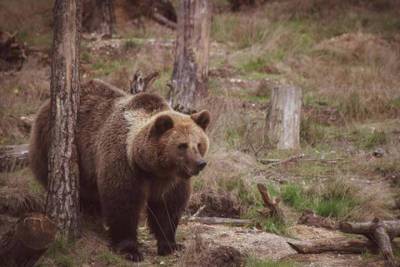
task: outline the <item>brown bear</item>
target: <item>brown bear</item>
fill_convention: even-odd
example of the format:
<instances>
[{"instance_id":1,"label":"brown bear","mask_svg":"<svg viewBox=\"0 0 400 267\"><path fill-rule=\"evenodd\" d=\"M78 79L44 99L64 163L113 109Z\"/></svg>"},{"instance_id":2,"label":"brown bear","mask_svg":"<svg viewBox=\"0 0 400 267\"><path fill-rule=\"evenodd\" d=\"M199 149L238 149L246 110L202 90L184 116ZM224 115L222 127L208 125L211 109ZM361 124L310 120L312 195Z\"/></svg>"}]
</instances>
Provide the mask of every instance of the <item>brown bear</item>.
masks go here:
<instances>
[{"instance_id":1,"label":"brown bear","mask_svg":"<svg viewBox=\"0 0 400 267\"><path fill-rule=\"evenodd\" d=\"M205 131L210 121L209 111L202 111L189 116L172 110L164 99L157 95L145 93L130 95L99 80L94 80L82 86L76 133L76 142L79 161L81 207L101 206L102 214L109 228L111 243L116 250L127 255L132 261L140 261L144 258L138 249L137 240L137 228L141 211L146 207L149 228L157 240L158 254L164 256L181 247L175 242L175 232L182 213L188 201L191 191L190 177L198 174L206 165L204 158L210 144ZM45 186L47 185L47 156L49 144L49 117L50 103L46 102L39 111L32 129L30 144L30 164L36 178Z\"/></svg>"}]
</instances>

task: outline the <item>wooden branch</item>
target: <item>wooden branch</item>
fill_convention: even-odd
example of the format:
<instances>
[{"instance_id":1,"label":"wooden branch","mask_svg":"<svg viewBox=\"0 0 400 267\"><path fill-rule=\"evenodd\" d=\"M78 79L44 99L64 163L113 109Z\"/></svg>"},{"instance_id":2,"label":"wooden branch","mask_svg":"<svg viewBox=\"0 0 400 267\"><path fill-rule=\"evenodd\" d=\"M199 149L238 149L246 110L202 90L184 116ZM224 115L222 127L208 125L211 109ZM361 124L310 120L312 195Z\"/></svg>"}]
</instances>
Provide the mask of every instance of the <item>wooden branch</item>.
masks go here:
<instances>
[{"instance_id":1,"label":"wooden branch","mask_svg":"<svg viewBox=\"0 0 400 267\"><path fill-rule=\"evenodd\" d=\"M388 266L397 266L393 253L391 244L391 240L396 237L400 236L400 220L387 221L383 221L377 218L375 218L372 222L354 223L344 222L340 223L339 228L342 232L356 234L361 234L365 236L373 242L374 242L379 249L382 253L384 257L387 262Z\"/></svg>"},{"instance_id":2,"label":"wooden branch","mask_svg":"<svg viewBox=\"0 0 400 267\"><path fill-rule=\"evenodd\" d=\"M338 225L333 221L328 218L323 217L315 214L314 212L310 210L306 210L299 219L298 222L299 224L303 224L305 225L319 227L328 229L333 230L338 228Z\"/></svg>"},{"instance_id":3,"label":"wooden branch","mask_svg":"<svg viewBox=\"0 0 400 267\"><path fill-rule=\"evenodd\" d=\"M274 217L278 219L280 221L284 223L284 221L285 221L283 212L280 208L279 206L280 200L279 198L274 198L270 197L270 196L267 189L265 185L259 183L258 185L257 183L257 187L262 197L264 204L264 205L270 212L270 217Z\"/></svg>"},{"instance_id":4,"label":"wooden branch","mask_svg":"<svg viewBox=\"0 0 400 267\"><path fill-rule=\"evenodd\" d=\"M292 240L287 243L299 253L304 254L317 254L327 252L333 252L331 251L342 253L364 253L368 251L373 251L375 247L373 243L368 240L349 240L342 238L336 238L332 239L313 240L305 241L296 241Z\"/></svg>"},{"instance_id":5,"label":"wooden branch","mask_svg":"<svg viewBox=\"0 0 400 267\"><path fill-rule=\"evenodd\" d=\"M300 155L296 155L283 160L267 159L259 159L259 162L266 165L272 166L284 164L291 162L293 162L299 160L305 156L304 154L298 154Z\"/></svg>"},{"instance_id":6,"label":"wooden branch","mask_svg":"<svg viewBox=\"0 0 400 267\"><path fill-rule=\"evenodd\" d=\"M130 82L130 86L129 90L131 94L137 94L142 92L146 92L159 75L159 72L153 72L148 75L144 78L142 72L139 70L135 72L135 73L132 80Z\"/></svg>"},{"instance_id":7,"label":"wooden branch","mask_svg":"<svg viewBox=\"0 0 400 267\"><path fill-rule=\"evenodd\" d=\"M231 218L213 217L193 217L188 220L192 222L197 222L205 224L213 225L224 224L235 226L244 226L248 225L252 223L252 221L248 219L239 219Z\"/></svg>"},{"instance_id":8,"label":"wooden branch","mask_svg":"<svg viewBox=\"0 0 400 267\"><path fill-rule=\"evenodd\" d=\"M22 168L28 165L29 161L28 160L28 145L26 144L22 144L24 145L20 145L6 146L0 147L0 172L11 172Z\"/></svg>"},{"instance_id":9,"label":"wooden branch","mask_svg":"<svg viewBox=\"0 0 400 267\"><path fill-rule=\"evenodd\" d=\"M20 266L29 267L34 265L47 249L52 242L54 241L57 229L55 224L46 217L45 215L37 213L32 213L24 216L16 223L12 229L0 238L0 266Z\"/></svg>"},{"instance_id":10,"label":"wooden branch","mask_svg":"<svg viewBox=\"0 0 400 267\"><path fill-rule=\"evenodd\" d=\"M177 26L178 25L174 22L168 19L156 11L154 11L151 16L152 19L160 24L165 26L173 30L176 30Z\"/></svg>"}]
</instances>

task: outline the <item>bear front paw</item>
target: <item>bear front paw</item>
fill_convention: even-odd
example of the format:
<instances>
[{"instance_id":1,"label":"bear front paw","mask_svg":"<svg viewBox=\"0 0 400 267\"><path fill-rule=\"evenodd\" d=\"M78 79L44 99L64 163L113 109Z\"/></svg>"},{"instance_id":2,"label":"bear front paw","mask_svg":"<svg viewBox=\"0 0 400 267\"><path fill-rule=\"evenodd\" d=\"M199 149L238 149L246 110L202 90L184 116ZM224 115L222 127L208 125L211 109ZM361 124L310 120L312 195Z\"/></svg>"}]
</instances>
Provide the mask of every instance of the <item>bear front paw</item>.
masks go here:
<instances>
[{"instance_id":1,"label":"bear front paw","mask_svg":"<svg viewBox=\"0 0 400 267\"><path fill-rule=\"evenodd\" d=\"M120 242L115 246L115 249L118 253L123 254L124 254L127 259L135 262L139 262L144 260L144 258L142 254L139 250L137 246L137 242L136 242L132 240L124 240Z\"/></svg>"},{"instance_id":2,"label":"bear front paw","mask_svg":"<svg viewBox=\"0 0 400 267\"><path fill-rule=\"evenodd\" d=\"M180 250L184 249L184 245L176 243L162 243L158 245L158 255L163 256L168 255L172 253L177 250L179 251Z\"/></svg>"}]
</instances>

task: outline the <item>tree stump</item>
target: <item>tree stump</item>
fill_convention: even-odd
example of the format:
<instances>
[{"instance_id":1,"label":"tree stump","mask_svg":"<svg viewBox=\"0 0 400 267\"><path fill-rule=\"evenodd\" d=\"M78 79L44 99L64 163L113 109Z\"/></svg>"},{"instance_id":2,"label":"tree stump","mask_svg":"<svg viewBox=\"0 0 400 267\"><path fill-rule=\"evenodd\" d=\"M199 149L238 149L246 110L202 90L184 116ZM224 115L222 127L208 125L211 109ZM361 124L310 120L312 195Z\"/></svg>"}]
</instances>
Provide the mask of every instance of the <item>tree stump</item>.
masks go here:
<instances>
[{"instance_id":1,"label":"tree stump","mask_svg":"<svg viewBox=\"0 0 400 267\"><path fill-rule=\"evenodd\" d=\"M211 10L209 0L181 0L178 15L177 36L174 68L172 78L168 99L172 107L177 110L182 112L189 113L195 111L195 106L199 99L207 95L208 64L209 50L209 40L211 20Z\"/></svg>"},{"instance_id":2,"label":"tree stump","mask_svg":"<svg viewBox=\"0 0 400 267\"><path fill-rule=\"evenodd\" d=\"M77 121L77 112L79 108L80 90L79 63L81 16L80 9L80 0L56 0L54 6L54 35L52 52L51 79L50 89L51 93L50 132L51 135L48 156L48 192L46 204L46 212L50 218L55 220L61 232L61 234L70 239L76 238L79 234L79 172L77 158L77 151L75 143L75 132Z\"/></svg>"},{"instance_id":3,"label":"tree stump","mask_svg":"<svg viewBox=\"0 0 400 267\"><path fill-rule=\"evenodd\" d=\"M54 241L57 229L55 223L49 220L45 215L37 213L28 214L19 219L12 229L5 234L0 239L0 266L9 267L13 266L24 267L33 267L36 262L48 248L50 244Z\"/></svg>"},{"instance_id":4,"label":"tree stump","mask_svg":"<svg viewBox=\"0 0 400 267\"><path fill-rule=\"evenodd\" d=\"M284 86L278 86L274 88L273 87L271 100L267 114L266 125L266 140L268 140L269 144L278 149L298 149L300 146L300 122L301 116L302 94L301 89L293 86L286 85Z\"/></svg>"}]
</instances>

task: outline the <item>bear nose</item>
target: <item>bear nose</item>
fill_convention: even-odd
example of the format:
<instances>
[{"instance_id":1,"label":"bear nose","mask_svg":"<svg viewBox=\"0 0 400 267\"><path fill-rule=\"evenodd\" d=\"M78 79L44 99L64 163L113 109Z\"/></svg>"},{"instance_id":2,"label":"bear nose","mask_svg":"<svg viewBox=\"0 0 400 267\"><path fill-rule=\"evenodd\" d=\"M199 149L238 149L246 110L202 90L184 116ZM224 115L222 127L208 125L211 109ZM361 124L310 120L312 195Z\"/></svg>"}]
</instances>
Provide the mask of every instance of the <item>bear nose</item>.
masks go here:
<instances>
[{"instance_id":1,"label":"bear nose","mask_svg":"<svg viewBox=\"0 0 400 267\"><path fill-rule=\"evenodd\" d=\"M198 162L197 160L197 166L199 171L203 170L206 166L207 164L207 162L203 160L199 160Z\"/></svg>"}]
</instances>

